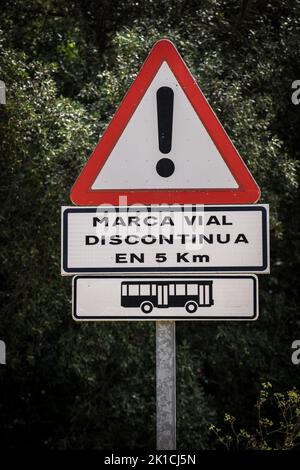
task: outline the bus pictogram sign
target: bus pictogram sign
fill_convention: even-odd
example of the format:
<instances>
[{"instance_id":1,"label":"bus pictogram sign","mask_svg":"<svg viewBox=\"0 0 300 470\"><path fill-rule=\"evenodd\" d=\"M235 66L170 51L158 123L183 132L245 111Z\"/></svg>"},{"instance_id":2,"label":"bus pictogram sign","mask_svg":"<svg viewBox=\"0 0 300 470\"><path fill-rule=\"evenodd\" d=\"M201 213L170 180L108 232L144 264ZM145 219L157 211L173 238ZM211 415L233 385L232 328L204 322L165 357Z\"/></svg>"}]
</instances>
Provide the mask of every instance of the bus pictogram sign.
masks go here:
<instances>
[{"instance_id":1,"label":"bus pictogram sign","mask_svg":"<svg viewBox=\"0 0 300 470\"><path fill-rule=\"evenodd\" d=\"M258 315L258 281L256 275L242 275L180 276L174 275L166 277L157 275L141 277L112 276L104 275L98 276L74 276L73 281L73 319L78 320L174 320L255 320Z\"/></svg>"}]
</instances>

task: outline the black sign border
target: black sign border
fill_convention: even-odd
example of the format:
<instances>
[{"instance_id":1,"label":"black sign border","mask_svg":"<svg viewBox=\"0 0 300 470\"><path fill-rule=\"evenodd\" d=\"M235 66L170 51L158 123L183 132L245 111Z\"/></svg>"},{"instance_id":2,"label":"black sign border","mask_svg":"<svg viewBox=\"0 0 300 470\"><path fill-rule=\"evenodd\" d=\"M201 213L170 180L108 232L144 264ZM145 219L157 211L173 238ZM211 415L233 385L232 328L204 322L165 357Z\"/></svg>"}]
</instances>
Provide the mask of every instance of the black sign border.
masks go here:
<instances>
[{"instance_id":1,"label":"black sign border","mask_svg":"<svg viewBox=\"0 0 300 470\"><path fill-rule=\"evenodd\" d=\"M77 305L77 280L80 279L134 279L136 276L124 275L101 275L97 276L93 275L84 275L74 276L72 286L72 315L74 319L78 321L104 320L116 320L129 321L133 320L144 321L167 320L171 321L175 320L194 321L192 320L215 321L221 320L244 321L250 321L257 320L259 311L258 302L258 279L253 273L248 275L223 275L201 276L193 275L185 276L176 275L172 276L158 275L143 276L139 279L166 279L170 280L177 279L191 279L195 280L201 278L201 280L226 279L230 278L235 279L252 279L253 283L253 301L254 311L252 317L236 316L196 316L193 314L182 316L171 315L173 317L161 315L148 317L145 313L145 318L140 316L123 315L119 316L84 316L84 317L76 315Z\"/></svg>"},{"instance_id":2,"label":"black sign border","mask_svg":"<svg viewBox=\"0 0 300 470\"><path fill-rule=\"evenodd\" d=\"M262 266L242 266L226 267L222 266L212 267L161 267L141 267L127 268L123 267L109 268L68 268L68 214L76 212L91 213L96 213L101 207L78 208L78 207L64 209L63 216L62 239L62 267L64 272L73 274L82 273L125 273L129 272L136 273L163 272L167 273L178 272L210 272L214 273L219 272L244 272L248 273L257 272L263 272L267 270L269 266L268 259L269 259L268 246L268 235L267 212L266 208L260 205L238 206L208 206L204 205L201 209L195 206L180 206L176 207L170 206L156 207L146 206L102 207L107 212L113 211L117 213L124 212L128 212L128 209L133 209L137 211L146 211L151 212L152 209L163 211L181 211L186 210L203 212L210 211L216 212L227 211L261 211L262 215Z\"/></svg>"}]
</instances>

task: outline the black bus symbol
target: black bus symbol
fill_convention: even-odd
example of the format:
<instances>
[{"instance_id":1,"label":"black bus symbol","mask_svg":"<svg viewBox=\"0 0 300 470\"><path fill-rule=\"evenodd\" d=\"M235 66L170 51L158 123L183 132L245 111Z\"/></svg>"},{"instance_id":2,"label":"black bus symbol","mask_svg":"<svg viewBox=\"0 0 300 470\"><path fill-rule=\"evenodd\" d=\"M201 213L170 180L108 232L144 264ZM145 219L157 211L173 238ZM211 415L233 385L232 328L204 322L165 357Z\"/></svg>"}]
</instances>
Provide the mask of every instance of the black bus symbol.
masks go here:
<instances>
[{"instance_id":1,"label":"black bus symbol","mask_svg":"<svg viewBox=\"0 0 300 470\"><path fill-rule=\"evenodd\" d=\"M184 307L188 313L193 313L197 311L198 307L209 307L214 305L213 294L212 290L213 281L171 281L155 281L121 282L121 306L127 308L141 308L142 312L146 314L150 313L154 307L161 308Z\"/></svg>"}]
</instances>

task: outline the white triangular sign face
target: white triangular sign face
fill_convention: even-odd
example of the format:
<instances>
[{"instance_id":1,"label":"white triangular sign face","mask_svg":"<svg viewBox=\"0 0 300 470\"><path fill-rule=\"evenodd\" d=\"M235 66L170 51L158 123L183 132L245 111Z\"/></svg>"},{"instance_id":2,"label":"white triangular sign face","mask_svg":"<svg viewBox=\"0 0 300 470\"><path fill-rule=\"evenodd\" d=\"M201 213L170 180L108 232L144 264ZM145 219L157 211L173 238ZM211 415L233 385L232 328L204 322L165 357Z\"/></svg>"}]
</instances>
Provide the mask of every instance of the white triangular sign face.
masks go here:
<instances>
[{"instance_id":1,"label":"white triangular sign face","mask_svg":"<svg viewBox=\"0 0 300 470\"><path fill-rule=\"evenodd\" d=\"M127 204L158 204L162 203L197 204L230 204L256 202L259 198L260 192L256 183L172 43L166 40L161 40L154 47L92 155L83 169L71 192L71 200L78 205L120 204L120 198L126 197Z\"/></svg>"},{"instance_id":2,"label":"white triangular sign face","mask_svg":"<svg viewBox=\"0 0 300 470\"><path fill-rule=\"evenodd\" d=\"M92 185L92 190L111 189L169 189L222 188L238 188L238 185L215 145L168 65L164 61L123 132L106 162ZM158 127L158 115L156 93L162 87L170 87L174 93L172 142L170 152L163 154L159 150ZM174 162L175 170L169 177L160 176L155 168L159 160L166 157Z\"/></svg>"}]
</instances>

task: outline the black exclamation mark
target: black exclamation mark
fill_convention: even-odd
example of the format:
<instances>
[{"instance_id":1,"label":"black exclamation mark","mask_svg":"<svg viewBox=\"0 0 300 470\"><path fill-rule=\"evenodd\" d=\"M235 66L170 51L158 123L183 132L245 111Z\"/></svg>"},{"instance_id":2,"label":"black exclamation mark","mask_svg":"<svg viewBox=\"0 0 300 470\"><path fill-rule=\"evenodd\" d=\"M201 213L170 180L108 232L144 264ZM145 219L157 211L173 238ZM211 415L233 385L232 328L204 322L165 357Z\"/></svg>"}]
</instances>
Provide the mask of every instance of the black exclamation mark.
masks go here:
<instances>
[{"instance_id":1,"label":"black exclamation mark","mask_svg":"<svg viewBox=\"0 0 300 470\"><path fill-rule=\"evenodd\" d=\"M170 87L160 87L157 92L157 103L158 125L158 134L159 148L160 152L164 154L168 154L171 150L172 146L172 136L173 114L174 92ZM157 173L162 177L168 177L172 175L175 171L175 167L174 163L171 159L167 158L162 158L157 162L156 169Z\"/></svg>"}]
</instances>

